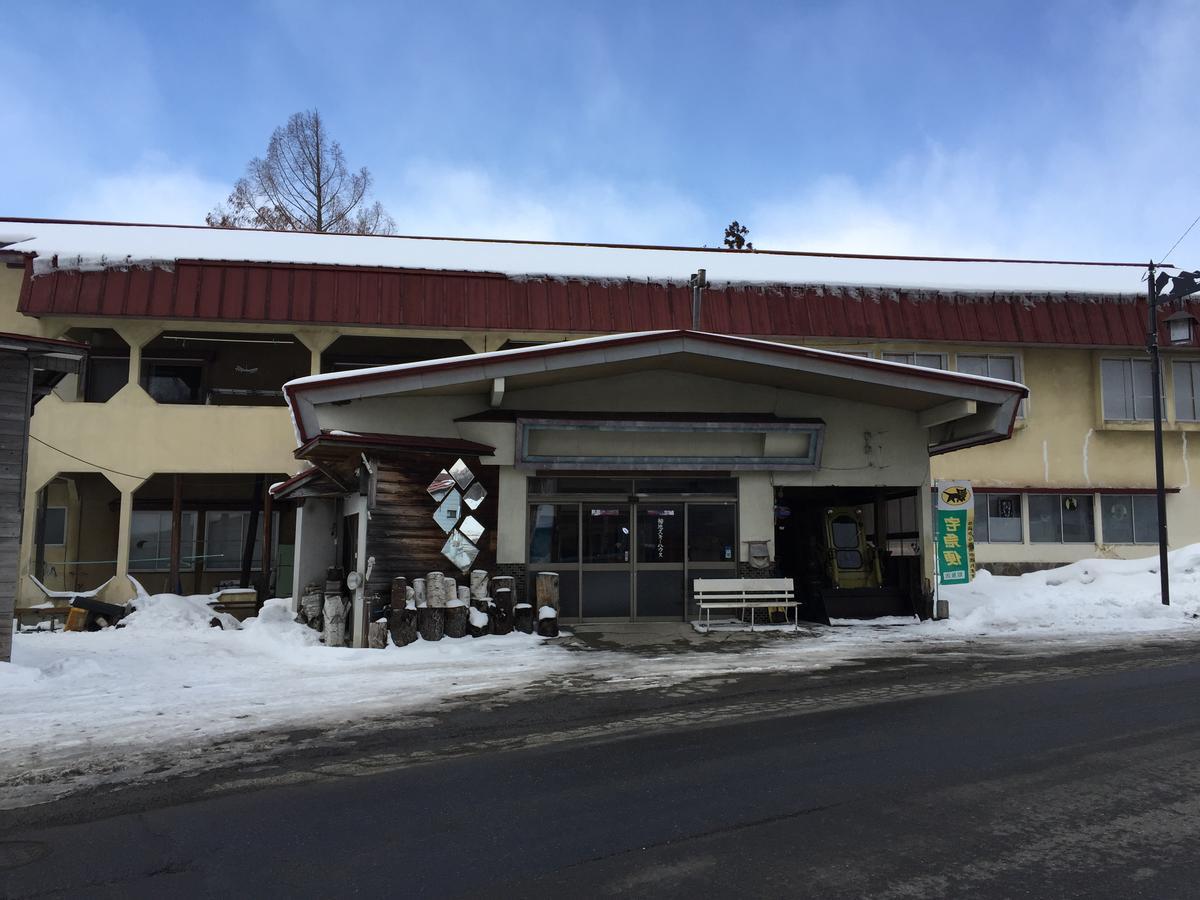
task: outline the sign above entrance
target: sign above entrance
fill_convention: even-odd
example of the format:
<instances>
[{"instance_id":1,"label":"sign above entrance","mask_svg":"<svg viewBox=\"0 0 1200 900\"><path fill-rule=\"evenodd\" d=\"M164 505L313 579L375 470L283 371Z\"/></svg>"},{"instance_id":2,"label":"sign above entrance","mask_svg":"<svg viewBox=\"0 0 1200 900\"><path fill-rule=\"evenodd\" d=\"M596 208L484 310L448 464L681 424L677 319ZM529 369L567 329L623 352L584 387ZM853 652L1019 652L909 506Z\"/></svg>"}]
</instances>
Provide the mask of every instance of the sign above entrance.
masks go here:
<instances>
[{"instance_id":1,"label":"sign above entrance","mask_svg":"<svg viewBox=\"0 0 1200 900\"><path fill-rule=\"evenodd\" d=\"M936 498L935 531L939 584L965 584L972 580L975 566L974 547L974 496L970 481L938 481L935 485Z\"/></svg>"}]
</instances>

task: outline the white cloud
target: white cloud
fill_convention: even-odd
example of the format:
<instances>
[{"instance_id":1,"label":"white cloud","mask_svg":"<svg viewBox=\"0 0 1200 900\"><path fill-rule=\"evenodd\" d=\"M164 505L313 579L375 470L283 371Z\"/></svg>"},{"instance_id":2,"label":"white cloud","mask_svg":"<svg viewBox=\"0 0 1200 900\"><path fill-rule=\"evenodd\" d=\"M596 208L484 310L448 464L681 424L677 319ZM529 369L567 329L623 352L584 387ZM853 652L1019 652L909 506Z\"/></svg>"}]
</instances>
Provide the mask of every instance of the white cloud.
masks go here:
<instances>
[{"instance_id":1,"label":"white cloud","mask_svg":"<svg viewBox=\"0 0 1200 900\"><path fill-rule=\"evenodd\" d=\"M699 234L705 214L700 204L662 185L653 183L625 185L585 178L558 184L509 182L477 168L451 166L422 162L406 167L400 180L400 188L381 193L381 200L395 219L400 233L431 235L651 243L679 242L681 234Z\"/></svg>"},{"instance_id":2,"label":"white cloud","mask_svg":"<svg viewBox=\"0 0 1200 900\"><path fill-rule=\"evenodd\" d=\"M77 189L69 191L59 214L64 218L92 219L177 224L203 224L205 214L227 196L231 185L205 177L194 170L163 159L146 161L126 171L103 175L91 173L79 176Z\"/></svg>"}]
</instances>

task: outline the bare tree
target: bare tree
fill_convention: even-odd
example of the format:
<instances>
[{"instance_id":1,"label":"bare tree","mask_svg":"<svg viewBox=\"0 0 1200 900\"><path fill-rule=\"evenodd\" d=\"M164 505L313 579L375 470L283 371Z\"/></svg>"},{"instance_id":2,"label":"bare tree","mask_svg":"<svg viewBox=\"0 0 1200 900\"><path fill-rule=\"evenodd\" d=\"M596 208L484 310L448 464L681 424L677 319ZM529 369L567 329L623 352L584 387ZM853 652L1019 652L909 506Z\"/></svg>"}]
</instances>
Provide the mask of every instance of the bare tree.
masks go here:
<instances>
[{"instance_id":1,"label":"bare tree","mask_svg":"<svg viewBox=\"0 0 1200 900\"><path fill-rule=\"evenodd\" d=\"M284 127L278 128L272 133L265 158L254 158L248 164L246 174L238 180L225 203L217 205L205 218L209 226L360 234L392 234L396 224L378 201L370 203L368 199L372 179L367 167L351 173L347 168L340 143L331 139L318 110L294 113Z\"/></svg>"}]
</instances>

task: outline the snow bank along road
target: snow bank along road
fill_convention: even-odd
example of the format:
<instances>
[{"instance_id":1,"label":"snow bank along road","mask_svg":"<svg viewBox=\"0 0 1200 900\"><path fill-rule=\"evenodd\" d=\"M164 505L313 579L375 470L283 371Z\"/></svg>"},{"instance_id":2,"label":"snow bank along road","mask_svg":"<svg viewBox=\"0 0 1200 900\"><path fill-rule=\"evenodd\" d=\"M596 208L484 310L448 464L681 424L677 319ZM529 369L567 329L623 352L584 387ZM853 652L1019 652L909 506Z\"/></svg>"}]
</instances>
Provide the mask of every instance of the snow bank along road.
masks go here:
<instances>
[{"instance_id":1,"label":"snow bank along road","mask_svg":"<svg viewBox=\"0 0 1200 900\"><path fill-rule=\"evenodd\" d=\"M201 598L142 597L126 628L90 634L18 634L13 664L0 664L0 704L4 711L0 742L0 809L43 802L89 786L168 778L237 760L265 759L290 744L285 734L306 727L341 736L401 719L418 728L440 704L496 704L532 699L550 691L597 692L629 690L685 692L696 679L767 672L802 674L874 659L985 644L1015 652L1041 652L1070 645L1125 641L1138 636L1200 633L1200 545L1175 551L1171 561L1176 604L1165 609L1158 601L1154 559L1130 561L1094 560L1013 579L980 574L974 584L947 590L954 619L886 628L863 626L823 630L810 639L771 640L739 653L636 654L598 650L580 652L527 635L451 640L378 651L318 647L316 633L294 623L284 601L269 601L260 615L235 632L209 628L212 613Z\"/></svg>"},{"instance_id":2,"label":"snow bank along road","mask_svg":"<svg viewBox=\"0 0 1200 900\"><path fill-rule=\"evenodd\" d=\"M11 811L0 839L0 896L160 896L273 895L542 896L583 895L889 897L1159 897L1192 895L1200 824L1200 774L1193 751L1200 737L1200 670L1195 639L1179 637L1039 657L1009 652L932 651L809 675L768 672L698 679L682 690L552 694L537 704L443 709L431 715L436 727L357 735L341 744L314 745L253 772L235 770Z\"/></svg>"}]
</instances>

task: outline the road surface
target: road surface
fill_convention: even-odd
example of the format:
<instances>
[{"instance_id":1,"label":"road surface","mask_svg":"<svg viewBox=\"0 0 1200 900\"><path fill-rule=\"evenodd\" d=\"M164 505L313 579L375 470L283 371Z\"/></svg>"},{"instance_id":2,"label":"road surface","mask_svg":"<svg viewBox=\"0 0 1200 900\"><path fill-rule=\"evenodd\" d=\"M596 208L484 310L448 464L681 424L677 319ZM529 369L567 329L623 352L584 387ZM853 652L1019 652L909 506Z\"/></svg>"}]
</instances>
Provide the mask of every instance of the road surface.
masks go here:
<instances>
[{"instance_id":1,"label":"road surface","mask_svg":"<svg viewBox=\"0 0 1200 900\"><path fill-rule=\"evenodd\" d=\"M0 897L129 897L334 896L451 897L677 896L682 897L1189 897L1200 893L1200 642L1178 641L1043 657L952 654L895 660L820 674L713 679L668 692L553 697L543 702L450 711L434 726L389 730L294 756L254 771L231 770L144 788L89 795L0 815Z\"/></svg>"}]
</instances>

